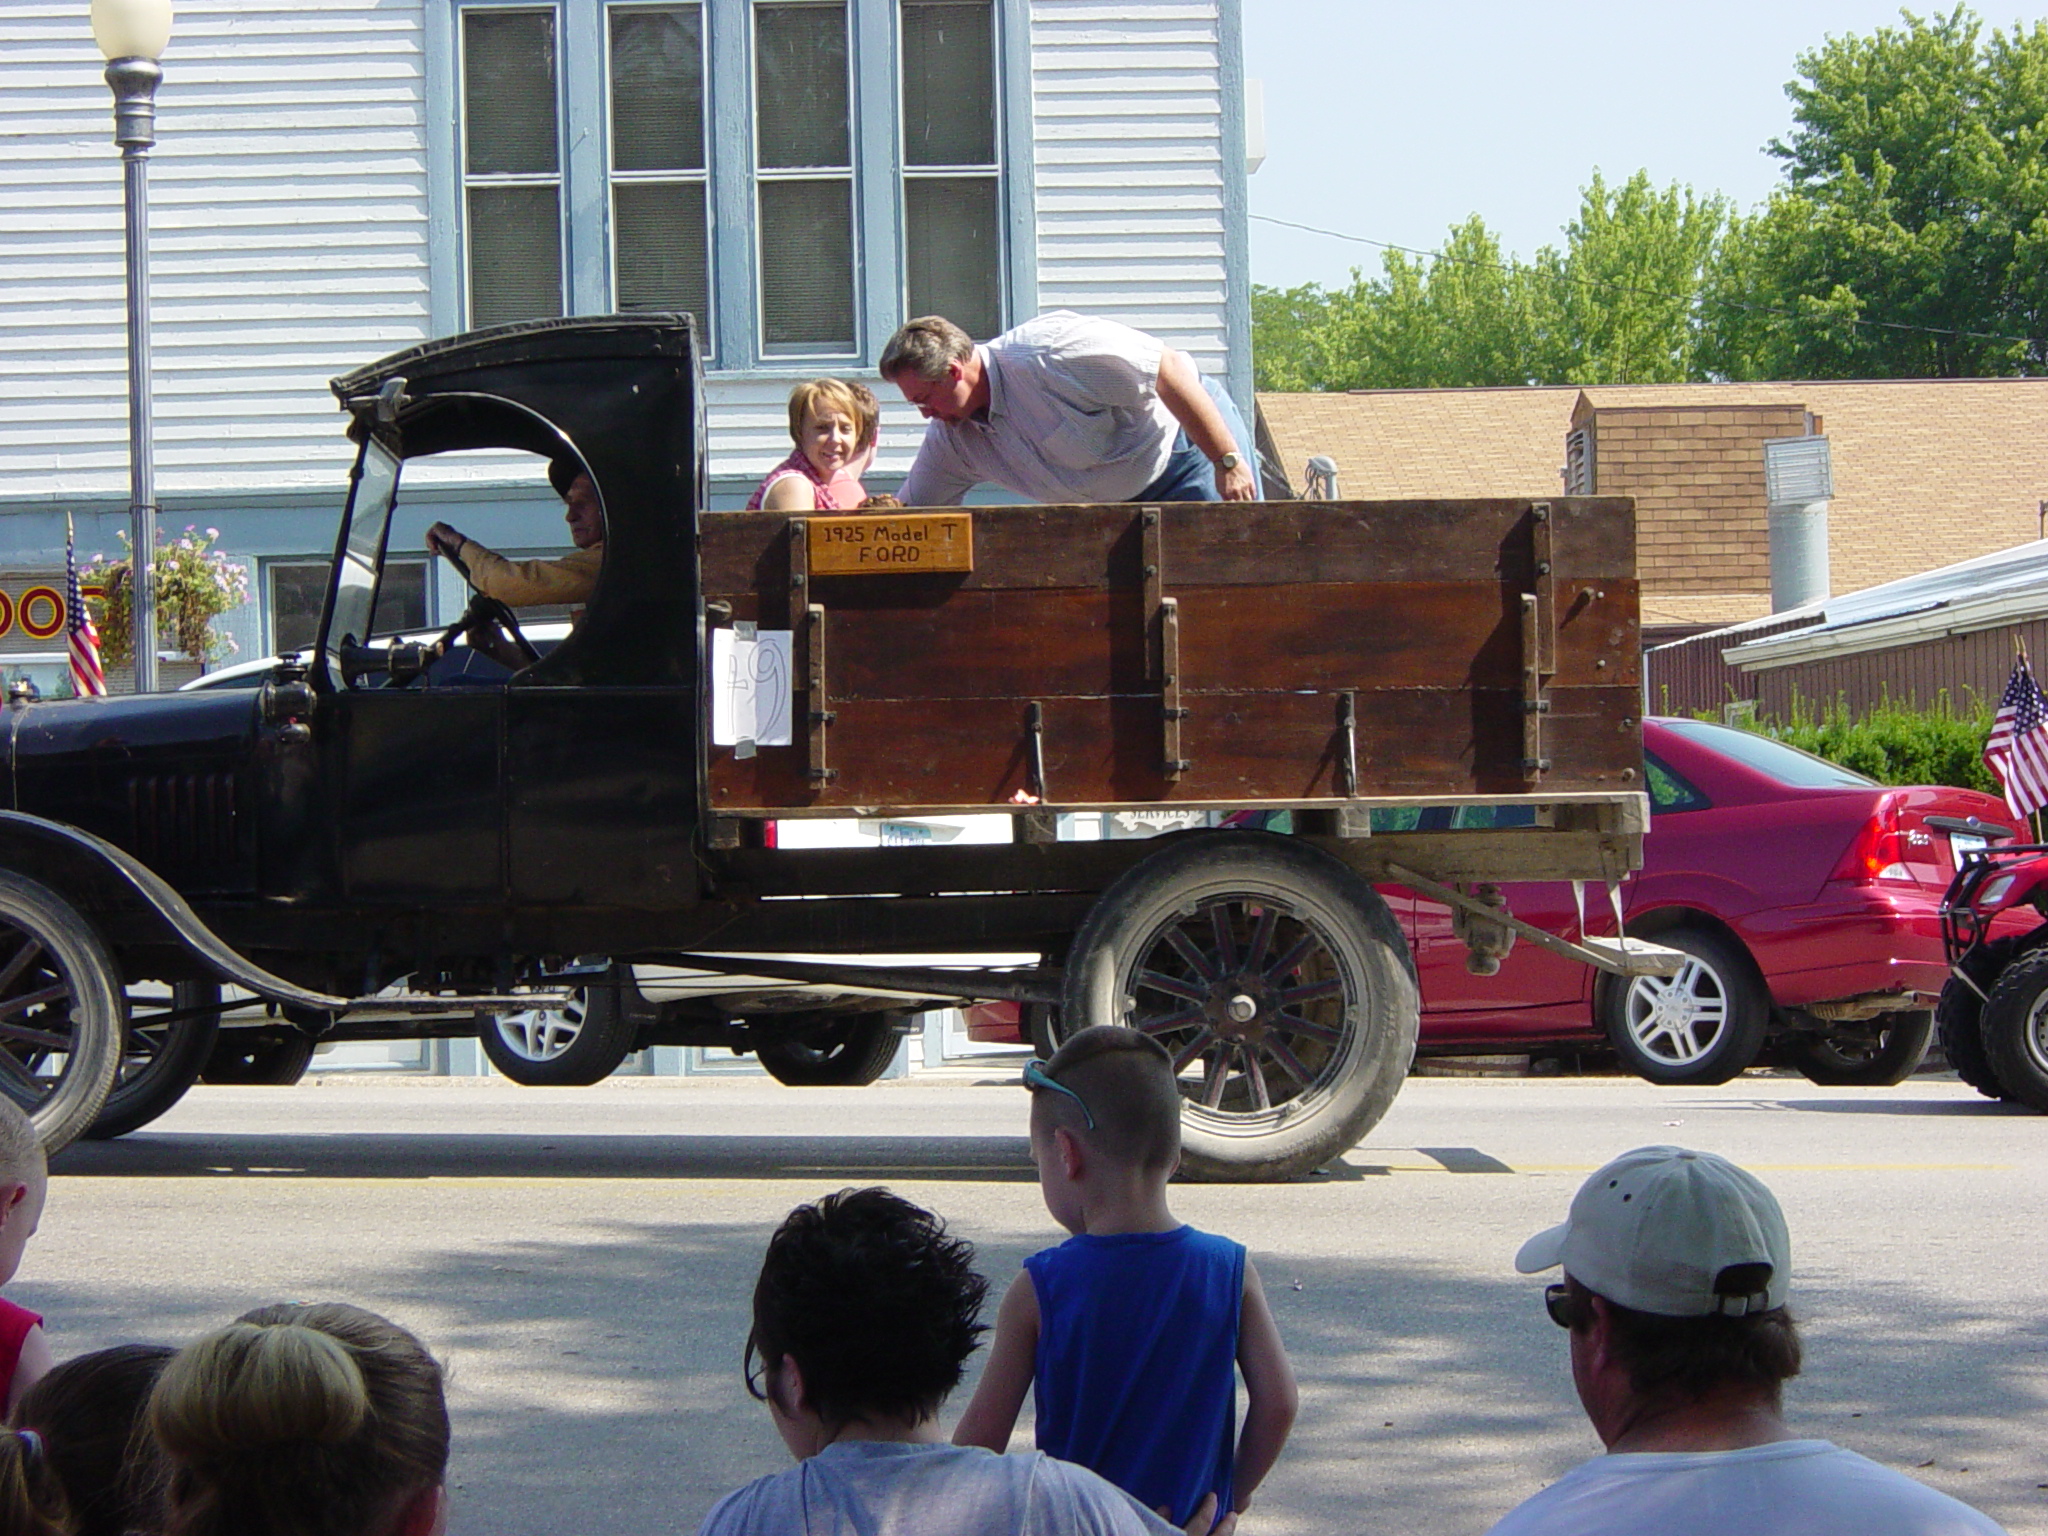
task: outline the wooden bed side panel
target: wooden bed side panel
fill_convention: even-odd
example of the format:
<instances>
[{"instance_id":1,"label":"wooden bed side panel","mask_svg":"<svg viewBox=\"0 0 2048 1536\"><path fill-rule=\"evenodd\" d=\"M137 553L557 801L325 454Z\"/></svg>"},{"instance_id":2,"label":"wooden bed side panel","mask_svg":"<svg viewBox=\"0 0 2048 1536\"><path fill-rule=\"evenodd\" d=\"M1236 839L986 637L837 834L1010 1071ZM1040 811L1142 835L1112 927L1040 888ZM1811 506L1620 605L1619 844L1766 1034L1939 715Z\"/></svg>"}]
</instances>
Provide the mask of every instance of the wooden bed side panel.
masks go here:
<instances>
[{"instance_id":1,"label":"wooden bed side panel","mask_svg":"<svg viewBox=\"0 0 2048 1536\"><path fill-rule=\"evenodd\" d=\"M743 761L713 746L708 797L712 811L1007 806L1033 785L1031 711L1037 709L1047 805L1326 800L1343 796L1535 793L1639 788L1640 637L1631 504L1619 498L1530 501L975 508L974 572L791 579L792 536L806 521L781 514L724 514L703 520L704 590L715 617L799 629L797 678L805 679L803 607L822 614L823 702L796 694L799 721L822 706L826 723ZM1543 714L1529 733L1525 592L1539 586L1541 542L1554 641L1544 648ZM1176 630L1177 747L1166 720L1159 599L1171 598ZM1341 723L1348 694L1355 722L1350 753ZM1533 739L1547 767L1532 773L1525 760ZM1358 763L1355 788L1339 768L1349 754Z\"/></svg>"}]
</instances>

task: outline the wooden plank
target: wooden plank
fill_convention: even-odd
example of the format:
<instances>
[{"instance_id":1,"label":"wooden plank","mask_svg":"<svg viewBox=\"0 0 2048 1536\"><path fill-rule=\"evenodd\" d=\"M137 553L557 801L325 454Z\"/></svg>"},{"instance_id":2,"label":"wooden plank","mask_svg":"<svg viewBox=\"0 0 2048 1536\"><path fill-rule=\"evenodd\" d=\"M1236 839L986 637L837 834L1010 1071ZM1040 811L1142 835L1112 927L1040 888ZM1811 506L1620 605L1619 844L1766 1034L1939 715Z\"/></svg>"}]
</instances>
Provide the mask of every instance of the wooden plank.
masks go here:
<instances>
[{"instance_id":1,"label":"wooden plank","mask_svg":"<svg viewBox=\"0 0 2048 1536\"><path fill-rule=\"evenodd\" d=\"M1339 697L1331 692L1191 695L1181 741L1191 768L1169 779L1160 758L1157 696L1149 693L1041 700L1046 778L1056 806L1190 801L1238 804L1343 798ZM1030 789L1029 702L1012 700L852 701L836 696L831 748L838 777L826 786L807 783L802 749L766 748L744 762L722 748L711 748L710 801L718 812L806 806L889 807L907 814L932 806L1012 807L1016 792ZM1515 794L1522 791L1520 690L1511 688L1361 690L1357 698L1360 795ZM1639 695L1632 687L1554 688L1546 729L1554 765L1544 792L1640 789Z\"/></svg>"},{"instance_id":2,"label":"wooden plank","mask_svg":"<svg viewBox=\"0 0 2048 1536\"><path fill-rule=\"evenodd\" d=\"M1445 686L1520 686L1519 613L1503 606L1501 589L1493 584L1389 583L1319 587L1281 602L1264 589L1240 587L1176 589L1183 692ZM841 700L1092 696L1159 688L1157 621L1146 644L1147 617L1138 593L1051 591L960 591L944 601L912 608L838 601L827 604L833 633L833 694ZM1634 582L1560 583L1557 682L1579 686L1633 683L1640 673ZM736 620L753 617L761 605L745 593L729 600Z\"/></svg>"},{"instance_id":3,"label":"wooden plank","mask_svg":"<svg viewBox=\"0 0 2048 1536\"><path fill-rule=\"evenodd\" d=\"M1526 587L1531 577L1527 525L1533 500L1503 500L1312 503L1176 504L1160 508L1167 543L1174 552L1173 584L1270 586L1377 581L1479 580ZM1108 506L975 508L975 570L949 578L960 590L1142 587L1141 508L1121 504ZM1551 498L1555 558L1559 574L1590 581L1632 579L1636 573L1633 504L1626 498ZM701 518L700 541L704 590L715 597L762 586L761 575L785 567L786 513L714 513Z\"/></svg>"}]
</instances>

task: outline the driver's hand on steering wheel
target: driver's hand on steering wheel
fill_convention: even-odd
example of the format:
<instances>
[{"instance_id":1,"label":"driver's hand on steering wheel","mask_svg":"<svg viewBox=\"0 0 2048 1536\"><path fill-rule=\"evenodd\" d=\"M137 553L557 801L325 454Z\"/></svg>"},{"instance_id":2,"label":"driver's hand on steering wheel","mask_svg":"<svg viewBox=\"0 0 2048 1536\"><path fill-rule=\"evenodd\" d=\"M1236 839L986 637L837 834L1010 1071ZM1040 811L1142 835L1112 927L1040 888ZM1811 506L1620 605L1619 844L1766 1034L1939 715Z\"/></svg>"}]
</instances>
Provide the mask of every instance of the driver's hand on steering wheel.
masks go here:
<instances>
[{"instance_id":1,"label":"driver's hand on steering wheel","mask_svg":"<svg viewBox=\"0 0 2048 1536\"><path fill-rule=\"evenodd\" d=\"M463 544L467 542L465 536L444 522L436 522L427 530L426 543L430 552L452 559L457 557Z\"/></svg>"}]
</instances>

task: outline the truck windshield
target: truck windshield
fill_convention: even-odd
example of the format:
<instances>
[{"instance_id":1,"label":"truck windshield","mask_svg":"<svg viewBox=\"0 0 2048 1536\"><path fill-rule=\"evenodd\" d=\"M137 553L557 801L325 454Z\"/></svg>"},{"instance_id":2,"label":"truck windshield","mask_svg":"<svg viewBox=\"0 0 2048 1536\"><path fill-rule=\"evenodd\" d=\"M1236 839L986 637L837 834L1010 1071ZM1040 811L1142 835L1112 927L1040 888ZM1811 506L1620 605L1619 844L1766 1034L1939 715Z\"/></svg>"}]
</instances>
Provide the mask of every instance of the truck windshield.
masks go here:
<instances>
[{"instance_id":1,"label":"truck windshield","mask_svg":"<svg viewBox=\"0 0 2048 1536\"><path fill-rule=\"evenodd\" d=\"M344 686L335 648L346 639L362 642L368 638L390 511L394 501L401 461L372 436L365 444L351 490L329 608L319 641L329 677L336 688Z\"/></svg>"}]
</instances>

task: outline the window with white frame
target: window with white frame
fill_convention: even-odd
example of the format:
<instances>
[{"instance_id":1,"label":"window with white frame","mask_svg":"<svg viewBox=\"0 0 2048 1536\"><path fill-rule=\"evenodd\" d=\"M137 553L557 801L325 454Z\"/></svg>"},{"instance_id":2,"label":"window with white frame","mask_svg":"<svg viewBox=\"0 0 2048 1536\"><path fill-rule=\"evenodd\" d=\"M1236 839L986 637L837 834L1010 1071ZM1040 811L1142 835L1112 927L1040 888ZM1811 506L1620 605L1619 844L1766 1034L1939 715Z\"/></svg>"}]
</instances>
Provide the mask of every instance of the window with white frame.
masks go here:
<instances>
[{"instance_id":1,"label":"window with white frame","mask_svg":"<svg viewBox=\"0 0 2048 1536\"><path fill-rule=\"evenodd\" d=\"M557 96L557 20L554 10L471 6L461 15L464 205L470 325L478 327L518 320L556 317L563 313L561 156Z\"/></svg>"},{"instance_id":2,"label":"window with white frame","mask_svg":"<svg viewBox=\"0 0 2048 1536\"><path fill-rule=\"evenodd\" d=\"M472 326L598 310L681 310L697 315L713 366L740 369L867 356L908 315L943 312L982 338L1005 323L1005 194L997 0L626 0L598 6L517 4L517 0L455 0L466 322Z\"/></svg>"},{"instance_id":3,"label":"window with white frame","mask_svg":"<svg viewBox=\"0 0 2048 1536\"><path fill-rule=\"evenodd\" d=\"M607 28L612 291L617 310L687 311L709 325L710 268L705 118L703 6L691 4L609 7Z\"/></svg>"}]
</instances>

